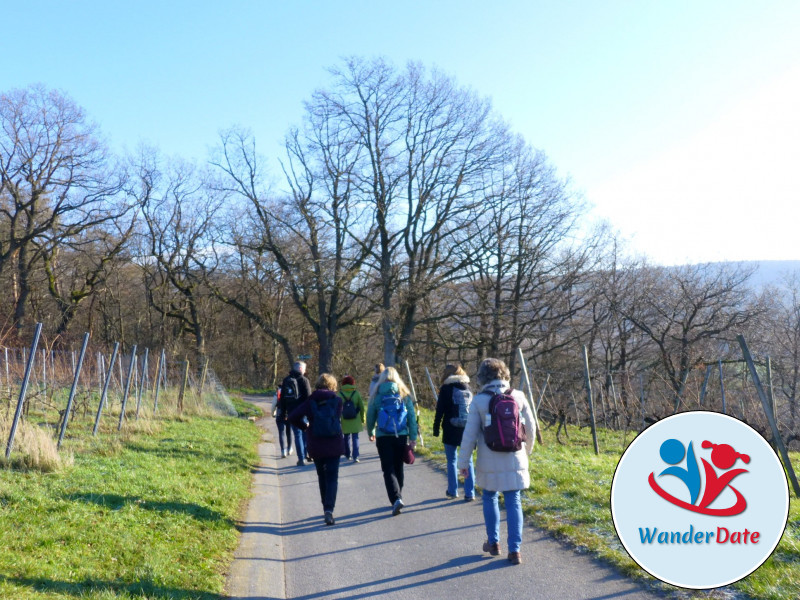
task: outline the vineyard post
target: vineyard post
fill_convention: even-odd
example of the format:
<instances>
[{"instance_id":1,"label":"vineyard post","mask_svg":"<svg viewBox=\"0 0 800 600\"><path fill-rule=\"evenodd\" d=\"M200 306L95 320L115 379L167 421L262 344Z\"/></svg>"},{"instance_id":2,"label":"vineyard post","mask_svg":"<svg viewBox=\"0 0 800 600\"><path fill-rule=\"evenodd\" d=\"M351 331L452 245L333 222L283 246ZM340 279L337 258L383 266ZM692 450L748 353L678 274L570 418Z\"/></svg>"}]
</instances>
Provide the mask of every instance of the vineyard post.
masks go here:
<instances>
[{"instance_id":1,"label":"vineyard post","mask_svg":"<svg viewBox=\"0 0 800 600\"><path fill-rule=\"evenodd\" d=\"M133 376L136 358L137 345L134 344L132 349L124 392L122 402L119 421L117 430L120 431L125 418L127 401Z\"/></svg>"},{"instance_id":2,"label":"vineyard post","mask_svg":"<svg viewBox=\"0 0 800 600\"><path fill-rule=\"evenodd\" d=\"M5 457L7 461L12 451L14 439L22 411L33 365L36 351L38 345L42 327L42 323L37 323L35 328L34 337L31 347L30 359L27 362L14 419L12 425L6 448Z\"/></svg>"},{"instance_id":3,"label":"vineyard post","mask_svg":"<svg viewBox=\"0 0 800 600\"><path fill-rule=\"evenodd\" d=\"M583 347L584 368L585 384L587 393L587 397L590 410L591 428L595 454L599 454L599 448L597 436L592 390L588 358L588 351L585 345Z\"/></svg>"},{"instance_id":4,"label":"vineyard post","mask_svg":"<svg viewBox=\"0 0 800 600\"><path fill-rule=\"evenodd\" d=\"M108 391L108 388L113 375L113 369L117 356L119 348L119 342L115 342L106 377L104 382L103 389L99 403L92 435L96 436L98 430L103 408Z\"/></svg>"},{"instance_id":5,"label":"vineyard post","mask_svg":"<svg viewBox=\"0 0 800 600\"><path fill-rule=\"evenodd\" d=\"M139 385L137 397L136 416L137 421L139 418L141 404L143 391L145 387L147 374L148 362L149 348L146 347L142 363L141 374L139 381Z\"/></svg>"},{"instance_id":6,"label":"vineyard post","mask_svg":"<svg viewBox=\"0 0 800 600\"><path fill-rule=\"evenodd\" d=\"M74 366L74 376L60 432L57 444L57 450L61 445L67 428L69 417L71 412L74 399L77 389L80 375L89 339L89 334L87 331L84 335L83 341L79 356L77 365ZM74 352L73 355L73 364L74 362Z\"/></svg>"},{"instance_id":7,"label":"vineyard post","mask_svg":"<svg viewBox=\"0 0 800 600\"><path fill-rule=\"evenodd\" d=\"M788 475L793 487L796 496L800 498L800 486L797 479L787 450L785 446L777 425L771 406L762 386L751 355L744 338L740 333L737 337L737 339L741 348L762 405L773 434L774 441L778 448Z\"/></svg>"}]
</instances>

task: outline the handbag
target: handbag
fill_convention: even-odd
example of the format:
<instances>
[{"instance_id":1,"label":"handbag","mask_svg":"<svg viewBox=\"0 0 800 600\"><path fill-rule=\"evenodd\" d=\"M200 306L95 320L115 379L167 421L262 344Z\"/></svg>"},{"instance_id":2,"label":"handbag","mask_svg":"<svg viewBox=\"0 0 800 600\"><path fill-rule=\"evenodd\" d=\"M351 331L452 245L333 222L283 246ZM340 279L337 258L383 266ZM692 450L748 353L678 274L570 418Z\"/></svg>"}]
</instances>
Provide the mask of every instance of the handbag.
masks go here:
<instances>
[{"instance_id":1,"label":"handbag","mask_svg":"<svg viewBox=\"0 0 800 600\"><path fill-rule=\"evenodd\" d=\"M410 444L406 444L403 455L403 462L410 465L414 463L415 457L413 450L413 446Z\"/></svg>"}]
</instances>

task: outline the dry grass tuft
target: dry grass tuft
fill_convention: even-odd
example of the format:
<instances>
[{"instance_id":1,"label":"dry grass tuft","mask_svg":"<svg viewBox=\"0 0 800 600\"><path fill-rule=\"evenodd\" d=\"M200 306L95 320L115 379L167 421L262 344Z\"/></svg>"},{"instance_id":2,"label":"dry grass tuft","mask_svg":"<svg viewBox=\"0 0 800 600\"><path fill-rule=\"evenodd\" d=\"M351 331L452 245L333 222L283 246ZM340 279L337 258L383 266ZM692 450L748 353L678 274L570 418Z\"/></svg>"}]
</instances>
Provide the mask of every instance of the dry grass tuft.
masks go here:
<instances>
[{"instance_id":1,"label":"dry grass tuft","mask_svg":"<svg viewBox=\"0 0 800 600\"><path fill-rule=\"evenodd\" d=\"M56 442L48 429L24 421L20 421L17 428L10 457L6 461L4 450L0 457L0 464L14 468L47 472L54 472L73 463L73 456L69 454L60 455L57 449ZM12 423L11 419L0 416L0 436L4 442L3 451L8 440Z\"/></svg>"}]
</instances>

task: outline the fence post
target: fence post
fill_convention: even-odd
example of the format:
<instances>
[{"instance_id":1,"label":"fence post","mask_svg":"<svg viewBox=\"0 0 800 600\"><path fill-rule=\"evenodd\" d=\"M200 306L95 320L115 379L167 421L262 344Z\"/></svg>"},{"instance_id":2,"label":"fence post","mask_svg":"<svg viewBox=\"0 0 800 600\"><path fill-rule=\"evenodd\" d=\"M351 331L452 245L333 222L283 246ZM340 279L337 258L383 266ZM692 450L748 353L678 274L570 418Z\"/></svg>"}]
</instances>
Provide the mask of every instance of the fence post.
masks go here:
<instances>
[{"instance_id":1,"label":"fence post","mask_svg":"<svg viewBox=\"0 0 800 600\"><path fill-rule=\"evenodd\" d=\"M767 360L767 383L769 394L770 404L772 409L773 415L777 416L777 408L776 401L774 395L772 376L771 358L768 355Z\"/></svg>"},{"instance_id":2,"label":"fence post","mask_svg":"<svg viewBox=\"0 0 800 600\"><path fill-rule=\"evenodd\" d=\"M713 366L709 364L706 366L706 370L702 386L699 401L699 406L702 407L704 402L705 397L707 392L707 386L711 373Z\"/></svg>"},{"instance_id":3,"label":"fence post","mask_svg":"<svg viewBox=\"0 0 800 600\"><path fill-rule=\"evenodd\" d=\"M520 364L522 372L527 389L527 397L533 415L536 439L541 444L543 444L543 438L539 424L537 411L533 399L533 392L530 378L525 359L522 350L518 346L518 355L520 360Z\"/></svg>"},{"instance_id":4,"label":"fence post","mask_svg":"<svg viewBox=\"0 0 800 600\"><path fill-rule=\"evenodd\" d=\"M207 376L209 362L209 358L205 357L204 362L201 374L201 379L199 387L199 397L201 401L204 390Z\"/></svg>"},{"instance_id":5,"label":"fence post","mask_svg":"<svg viewBox=\"0 0 800 600\"><path fill-rule=\"evenodd\" d=\"M157 411L158 404L159 394L161 383L161 374L164 367L165 357L165 353L163 348L158 360L156 374L155 382L154 399L154 405L153 414L155 415Z\"/></svg>"},{"instance_id":6,"label":"fence post","mask_svg":"<svg viewBox=\"0 0 800 600\"><path fill-rule=\"evenodd\" d=\"M183 407L183 402L186 389L188 381L189 367L189 362L187 357L184 362L184 370L183 374L181 387L178 399L178 413L182 415Z\"/></svg>"},{"instance_id":7,"label":"fence post","mask_svg":"<svg viewBox=\"0 0 800 600\"><path fill-rule=\"evenodd\" d=\"M740 333L737 338L753 380L755 386L772 431L775 442L779 449L784 465L797 497L800 497L800 485L798 482L786 448L781 437L771 406L763 389L750 353L744 338Z\"/></svg>"},{"instance_id":8,"label":"fence post","mask_svg":"<svg viewBox=\"0 0 800 600\"><path fill-rule=\"evenodd\" d=\"M422 434L421 427L419 421L419 406L414 386L413 379L408 361L405 359L405 365L414 402L415 406L415 415L417 419L418 434L420 445L424 447L424 442Z\"/></svg>"},{"instance_id":9,"label":"fence post","mask_svg":"<svg viewBox=\"0 0 800 600\"><path fill-rule=\"evenodd\" d=\"M541 390L536 406L537 413L540 408L550 379L551 375L552 374L548 373L544 384Z\"/></svg>"},{"instance_id":10,"label":"fence post","mask_svg":"<svg viewBox=\"0 0 800 600\"><path fill-rule=\"evenodd\" d=\"M113 369L117 356L119 348L119 342L115 342L106 377L105 379L96 417L95 423L93 429L92 435L96 436L98 430L101 417L110 382L113 376Z\"/></svg>"},{"instance_id":11,"label":"fence post","mask_svg":"<svg viewBox=\"0 0 800 600\"><path fill-rule=\"evenodd\" d=\"M645 393L643 373L640 372L639 376L640 380L640 397L641 417L642 421L641 430L644 430L646 425L645 416Z\"/></svg>"},{"instance_id":12,"label":"fence post","mask_svg":"<svg viewBox=\"0 0 800 600\"><path fill-rule=\"evenodd\" d=\"M587 396L590 410L591 428L595 454L599 454L599 447L597 437L595 417L592 393L591 381L589 369L588 354L587 348L584 344L583 349L584 367L585 383L587 392Z\"/></svg>"},{"instance_id":13,"label":"fence post","mask_svg":"<svg viewBox=\"0 0 800 600\"><path fill-rule=\"evenodd\" d=\"M613 375L610 370L607 374L607 377L610 384L610 388L614 407L614 423L615 429L619 430L619 408L616 396L614 384L613 379Z\"/></svg>"},{"instance_id":14,"label":"fence post","mask_svg":"<svg viewBox=\"0 0 800 600\"><path fill-rule=\"evenodd\" d=\"M436 390L435 386L427 366L425 368L427 379L431 388L434 400L434 406L438 399L438 394Z\"/></svg>"},{"instance_id":15,"label":"fence post","mask_svg":"<svg viewBox=\"0 0 800 600\"><path fill-rule=\"evenodd\" d=\"M71 412L75 394L76 394L80 374L89 340L89 334L87 331L84 335L83 341L79 356L77 365L74 366L74 376L61 428L57 444L57 450L61 445L67 428L69 417ZM73 363L74 361L74 352L73 354Z\"/></svg>"},{"instance_id":16,"label":"fence post","mask_svg":"<svg viewBox=\"0 0 800 600\"><path fill-rule=\"evenodd\" d=\"M13 443L25 400L25 397L35 357L36 350L38 345L42 327L42 323L37 323L35 328L34 337L31 347L31 351L29 359L27 362L16 410L9 437L7 443L5 455L7 461L13 448Z\"/></svg>"},{"instance_id":17,"label":"fence post","mask_svg":"<svg viewBox=\"0 0 800 600\"><path fill-rule=\"evenodd\" d=\"M126 380L118 426L117 430L120 431L125 417L127 401L129 395L132 378L134 370L136 355L137 345L133 345L131 354L129 367Z\"/></svg>"},{"instance_id":18,"label":"fence post","mask_svg":"<svg viewBox=\"0 0 800 600\"><path fill-rule=\"evenodd\" d=\"M149 348L146 348L142 364L141 374L139 383L139 387L137 396L136 417L137 421L139 418L139 416L143 392L146 382L148 363Z\"/></svg>"}]
</instances>

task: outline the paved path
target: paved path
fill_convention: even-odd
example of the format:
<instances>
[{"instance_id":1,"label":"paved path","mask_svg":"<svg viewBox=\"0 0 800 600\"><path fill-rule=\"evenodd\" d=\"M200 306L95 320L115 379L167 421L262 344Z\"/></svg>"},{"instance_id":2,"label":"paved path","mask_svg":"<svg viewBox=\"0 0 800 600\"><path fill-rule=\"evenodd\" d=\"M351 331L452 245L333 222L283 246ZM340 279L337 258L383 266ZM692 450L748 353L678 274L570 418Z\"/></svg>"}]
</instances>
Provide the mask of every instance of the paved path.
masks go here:
<instances>
[{"instance_id":1,"label":"paved path","mask_svg":"<svg viewBox=\"0 0 800 600\"><path fill-rule=\"evenodd\" d=\"M228 579L227 593L236 600L344 598L488 599L516 597L547 600L596 599L653 600L659 597L589 557L578 554L534 527L525 526L522 549L523 565L511 566L503 555L492 558L480 549L485 536L480 499L472 503L444 499L445 475L421 459L406 468L404 499L407 505L400 516L392 517L374 444L363 438L360 464L341 460L335 527L324 526L314 466L297 467L294 455L285 459L278 458L275 421L268 417L259 422L268 431L259 449L261 464L254 473L254 496L242 528L241 542ZM505 521L501 526L501 544L505 550ZM265 408L263 399L248 398Z\"/></svg>"}]
</instances>

